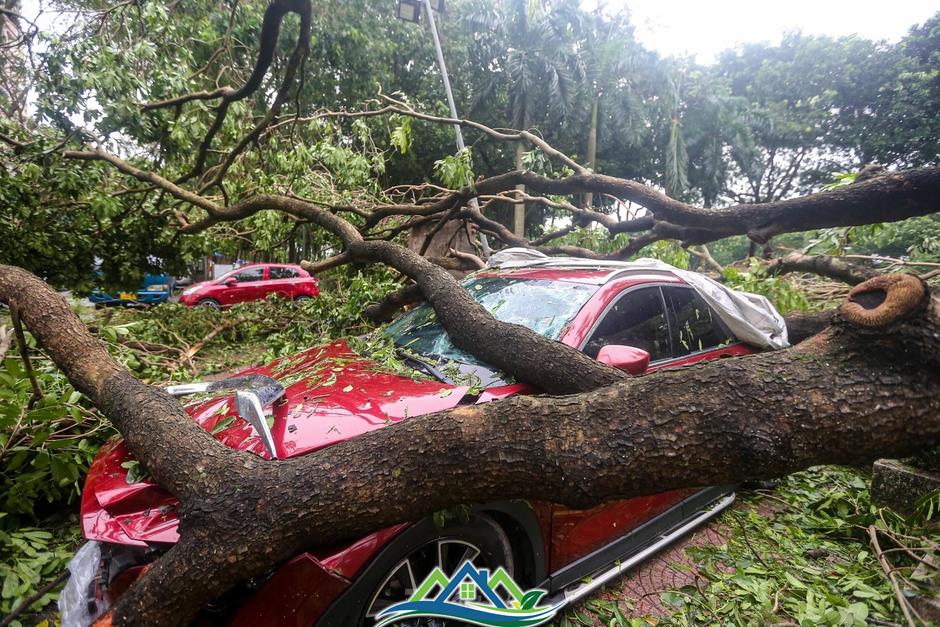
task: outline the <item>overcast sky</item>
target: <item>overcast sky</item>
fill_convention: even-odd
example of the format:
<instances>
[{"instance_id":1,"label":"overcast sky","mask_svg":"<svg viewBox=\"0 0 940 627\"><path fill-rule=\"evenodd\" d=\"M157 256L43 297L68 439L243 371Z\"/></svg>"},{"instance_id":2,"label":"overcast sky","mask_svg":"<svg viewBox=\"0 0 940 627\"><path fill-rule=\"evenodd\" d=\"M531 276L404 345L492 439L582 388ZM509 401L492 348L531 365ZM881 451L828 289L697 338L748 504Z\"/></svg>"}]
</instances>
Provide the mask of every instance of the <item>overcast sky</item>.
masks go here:
<instances>
[{"instance_id":1,"label":"overcast sky","mask_svg":"<svg viewBox=\"0 0 940 627\"><path fill-rule=\"evenodd\" d=\"M612 9L629 7L639 40L647 46L665 55L693 54L700 63L712 63L720 51L744 42L778 42L785 32L799 30L805 33L837 36L855 34L871 39L884 39L895 41L904 35L912 25L921 23L940 10L940 0L797 0L583 0L582 5L588 8L601 4ZM40 0L22 0L22 13L29 17L36 15Z\"/></svg>"},{"instance_id":2,"label":"overcast sky","mask_svg":"<svg viewBox=\"0 0 940 627\"><path fill-rule=\"evenodd\" d=\"M940 0L891 0L887 2L867 0L682 0L606 0L602 3L611 9L625 5L630 9L639 40L645 45L666 55L694 54L700 63L713 62L720 51L743 42L778 42L786 31L800 30L805 33L838 36L856 33L866 38L896 40L903 36L911 25L922 22L940 10ZM585 0L585 6L596 6L598 0Z\"/></svg>"}]
</instances>

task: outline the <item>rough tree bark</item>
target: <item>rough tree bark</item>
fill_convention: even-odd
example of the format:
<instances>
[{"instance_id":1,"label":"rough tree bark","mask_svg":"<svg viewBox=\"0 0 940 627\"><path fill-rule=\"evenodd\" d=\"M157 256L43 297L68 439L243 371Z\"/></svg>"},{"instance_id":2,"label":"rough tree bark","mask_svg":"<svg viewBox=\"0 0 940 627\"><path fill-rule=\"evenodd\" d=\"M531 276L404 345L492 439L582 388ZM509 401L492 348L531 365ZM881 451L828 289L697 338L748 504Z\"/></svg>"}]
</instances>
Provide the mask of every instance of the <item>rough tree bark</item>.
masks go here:
<instances>
[{"instance_id":1,"label":"rough tree bark","mask_svg":"<svg viewBox=\"0 0 940 627\"><path fill-rule=\"evenodd\" d=\"M856 285L879 275L879 271L847 262L840 258L826 255L810 256L794 252L770 262L766 267L767 274L783 274L793 272L799 272L829 277L851 285Z\"/></svg>"}]
</instances>

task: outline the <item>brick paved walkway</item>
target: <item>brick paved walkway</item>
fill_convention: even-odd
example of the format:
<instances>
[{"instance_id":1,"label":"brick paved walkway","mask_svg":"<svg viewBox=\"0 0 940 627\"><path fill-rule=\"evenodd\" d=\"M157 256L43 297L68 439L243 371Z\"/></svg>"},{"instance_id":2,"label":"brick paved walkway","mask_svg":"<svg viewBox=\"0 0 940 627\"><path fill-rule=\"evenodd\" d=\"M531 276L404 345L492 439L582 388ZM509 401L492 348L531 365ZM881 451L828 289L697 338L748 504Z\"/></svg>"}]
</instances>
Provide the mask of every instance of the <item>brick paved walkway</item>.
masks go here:
<instances>
[{"instance_id":1,"label":"brick paved walkway","mask_svg":"<svg viewBox=\"0 0 940 627\"><path fill-rule=\"evenodd\" d=\"M716 521L712 521L668 547L591 597L617 602L624 617L665 617L672 613L669 609L664 608L660 597L660 593L692 585L704 589L708 582L697 572L696 565L686 552L687 548L699 546L719 546L734 532L730 528ZM736 509L753 508L762 516L773 517L779 505L769 499L763 499L756 503L746 504L738 500L732 507ZM603 627L597 618L592 616L599 627ZM632 610L625 602L634 605Z\"/></svg>"},{"instance_id":2,"label":"brick paved walkway","mask_svg":"<svg viewBox=\"0 0 940 627\"><path fill-rule=\"evenodd\" d=\"M699 546L720 545L724 543L729 532L728 528L716 523L710 523L677 542L631 571L609 589L607 593L629 600L636 605L632 611L625 607L621 607L626 617L637 616L666 616L671 612L663 608L660 593L681 588L687 585L697 585L704 586L707 582L698 573L694 563L686 552L686 548ZM677 564L683 565L677 568Z\"/></svg>"}]
</instances>

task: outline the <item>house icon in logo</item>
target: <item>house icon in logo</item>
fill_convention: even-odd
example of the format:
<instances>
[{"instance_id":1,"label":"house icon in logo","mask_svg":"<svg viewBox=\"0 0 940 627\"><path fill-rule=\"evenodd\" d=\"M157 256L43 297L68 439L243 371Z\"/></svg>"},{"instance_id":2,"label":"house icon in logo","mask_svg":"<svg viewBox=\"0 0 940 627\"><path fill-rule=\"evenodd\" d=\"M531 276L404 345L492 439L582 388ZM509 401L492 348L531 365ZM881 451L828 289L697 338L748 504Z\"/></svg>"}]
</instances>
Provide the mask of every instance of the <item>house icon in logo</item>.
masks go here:
<instances>
[{"instance_id":1,"label":"house icon in logo","mask_svg":"<svg viewBox=\"0 0 940 627\"><path fill-rule=\"evenodd\" d=\"M491 576L488 569L478 569L469 561L465 561L450 578L438 567L432 571L415 591L409 600L389 606L379 613L377 627L381 627L406 618L432 617L449 618L484 627L533 627L549 621L559 609L561 605L542 607L536 605L546 592L540 589L524 591L501 566Z\"/></svg>"}]
</instances>

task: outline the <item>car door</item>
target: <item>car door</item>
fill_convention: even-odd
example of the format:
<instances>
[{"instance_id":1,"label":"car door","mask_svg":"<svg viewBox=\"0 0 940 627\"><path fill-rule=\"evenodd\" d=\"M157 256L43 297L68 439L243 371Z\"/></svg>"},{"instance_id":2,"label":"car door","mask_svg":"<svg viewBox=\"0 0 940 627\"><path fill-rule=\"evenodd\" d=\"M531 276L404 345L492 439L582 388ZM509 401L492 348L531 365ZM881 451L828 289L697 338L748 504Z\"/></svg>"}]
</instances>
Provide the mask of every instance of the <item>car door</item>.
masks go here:
<instances>
[{"instance_id":1,"label":"car door","mask_svg":"<svg viewBox=\"0 0 940 627\"><path fill-rule=\"evenodd\" d=\"M650 496L609 502L588 510L574 510L561 506L554 506L552 514L551 570L556 571L596 551L682 500L691 491L679 490ZM595 358L602 347L611 344L631 346L650 352L651 365L671 360L673 356L669 320L663 295L659 286L653 285L629 289L618 296L606 309L588 336L581 350Z\"/></svg>"},{"instance_id":2,"label":"car door","mask_svg":"<svg viewBox=\"0 0 940 627\"><path fill-rule=\"evenodd\" d=\"M267 294L274 293L283 298L290 299L294 297L295 284L299 274L295 269L285 266L268 266L268 276L266 284L266 290Z\"/></svg>"},{"instance_id":3,"label":"car door","mask_svg":"<svg viewBox=\"0 0 940 627\"><path fill-rule=\"evenodd\" d=\"M747 354L753 350L738 341L694 289L688 286L671 284L667 285L646 285L626 289L606 309L582 346L584 352L594 358L603 346L611 344L625 345L643 349L650 353L650 370L682 366L723 356ZM609 502L588 510L573 510L560 506L552 506L550 569L556 571L590 555L696 492L692 489L671 491L650 496Z\"/></svg>"},{"instance_id":4,"label":"car door","mask_svg":"<svg viewBox=\"0 0 940 627\"><path fill-rule=\"evenodd\" d=\"M263 297L264 274L265 268L262 266L254 266L235 273L232 277L237 282L233 285L228 285L220 292L220 302L226 306L248 301Z\"/></svg>"}]
</instances>

